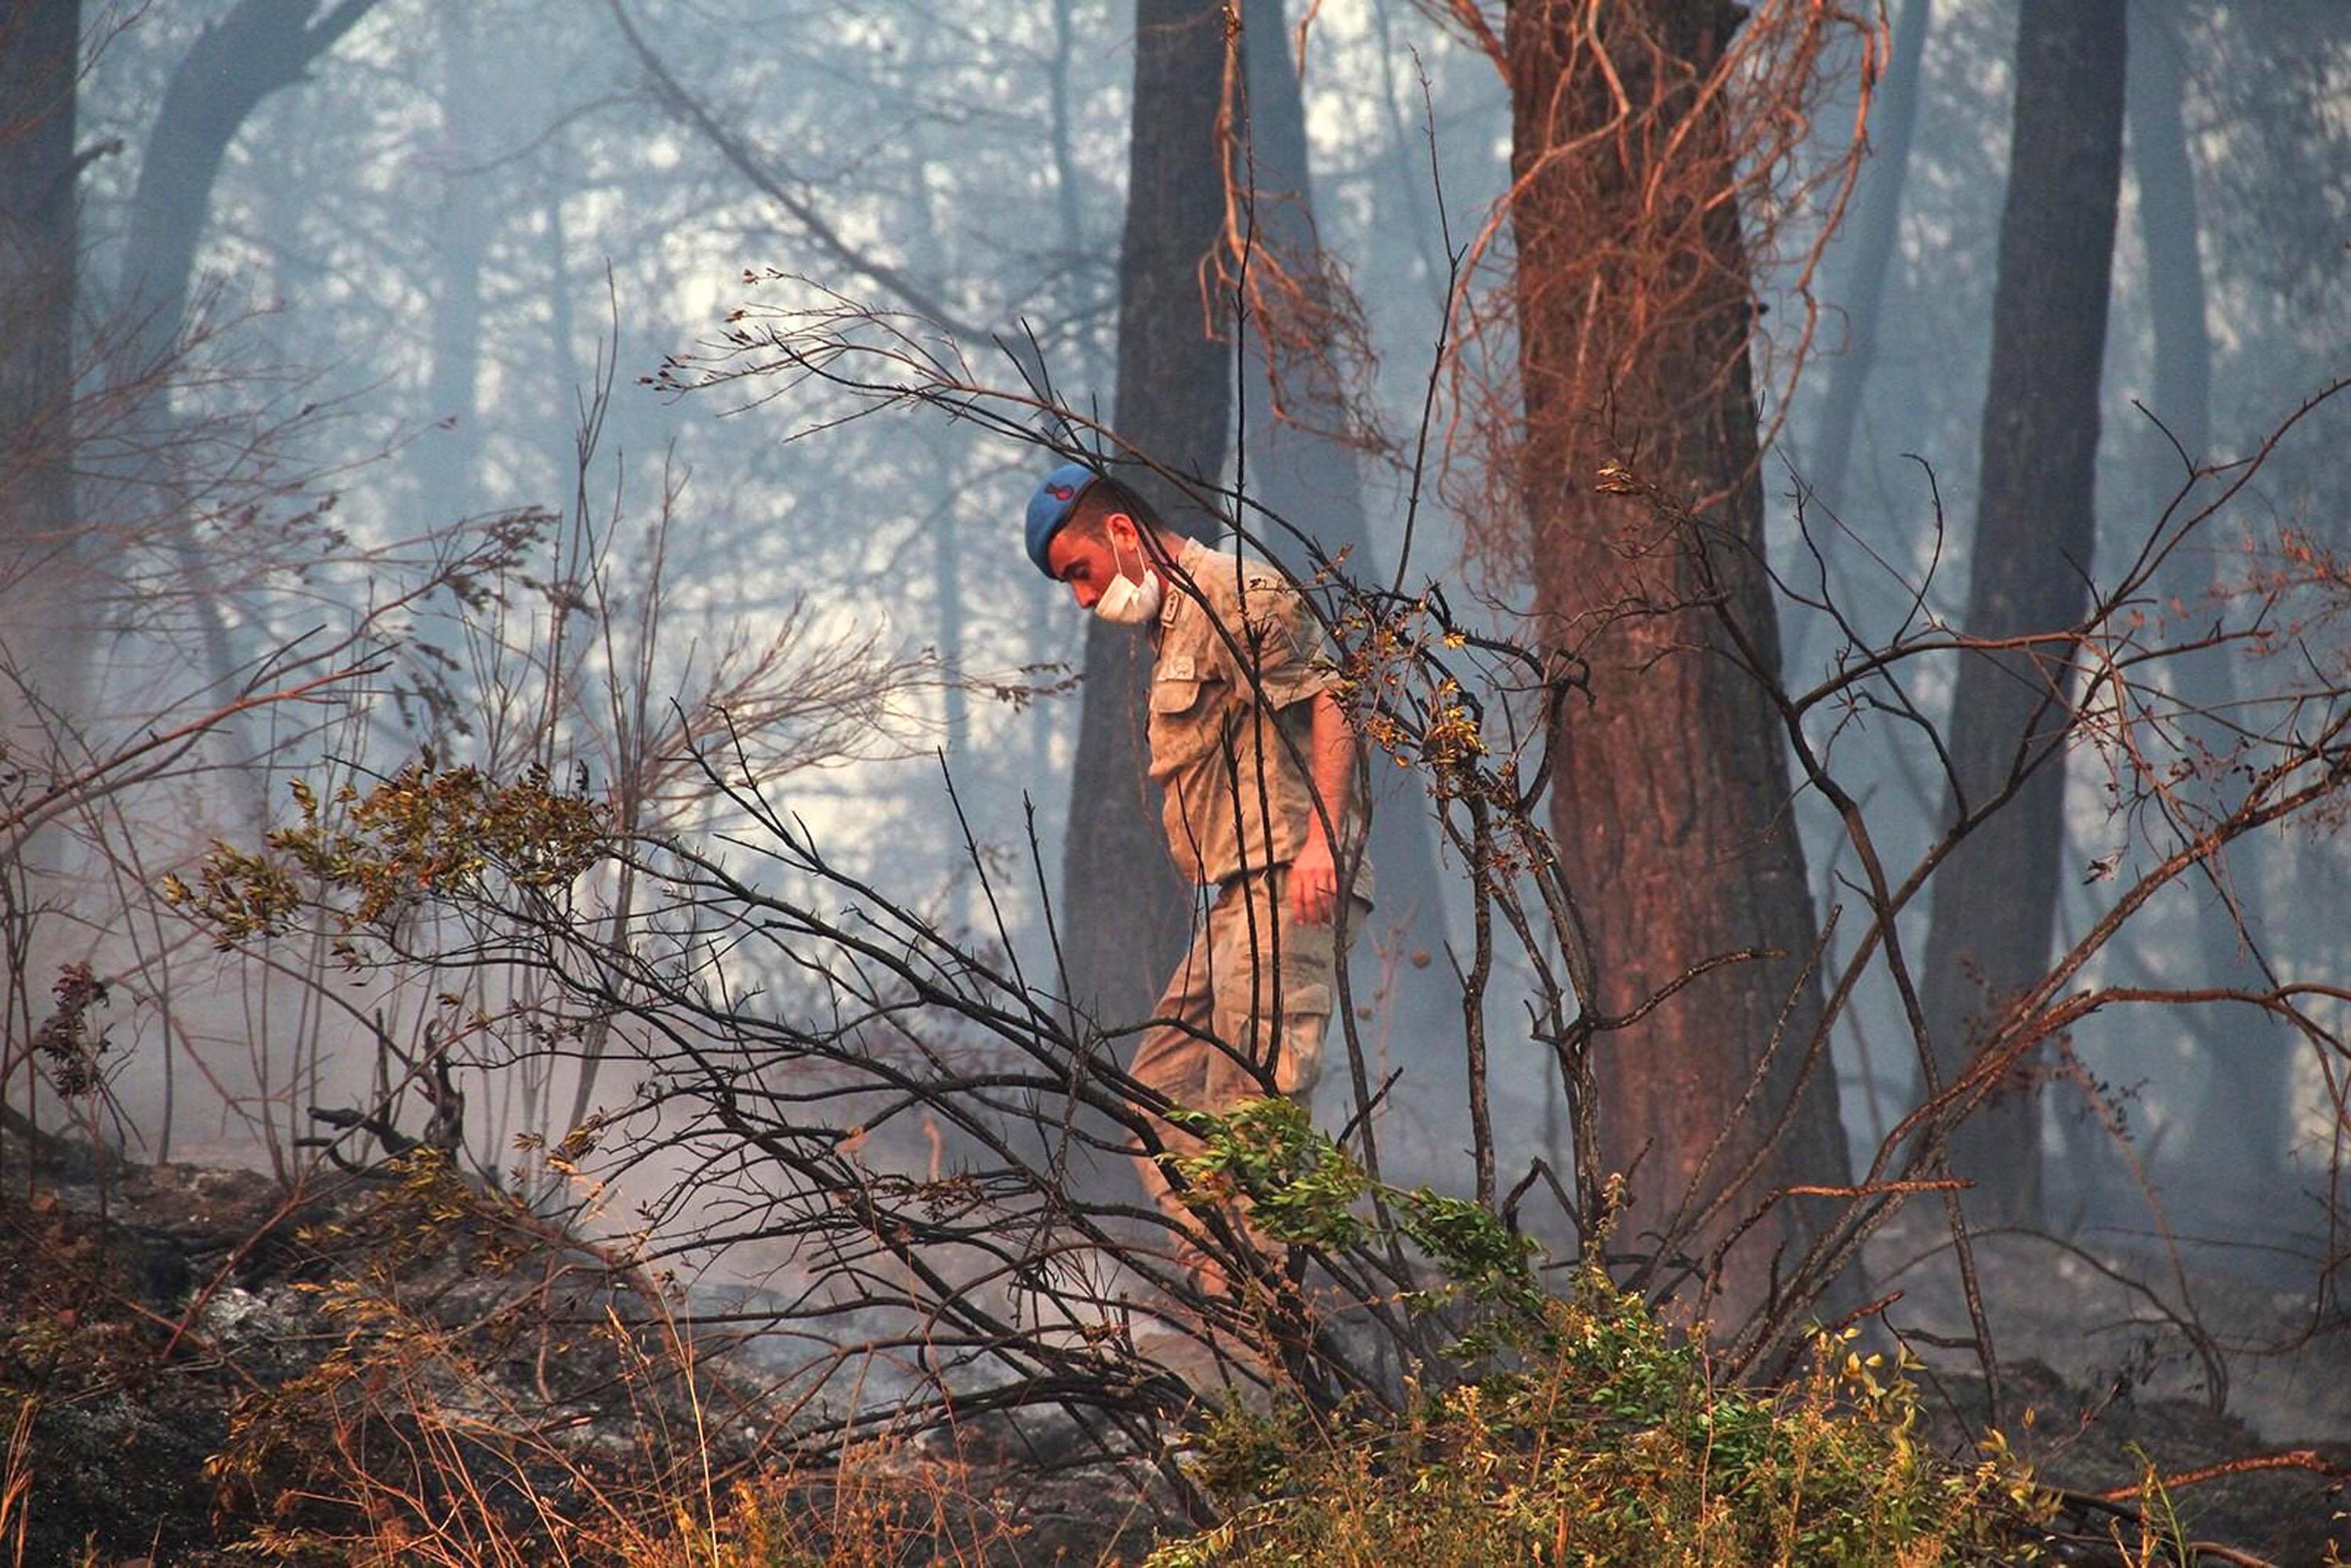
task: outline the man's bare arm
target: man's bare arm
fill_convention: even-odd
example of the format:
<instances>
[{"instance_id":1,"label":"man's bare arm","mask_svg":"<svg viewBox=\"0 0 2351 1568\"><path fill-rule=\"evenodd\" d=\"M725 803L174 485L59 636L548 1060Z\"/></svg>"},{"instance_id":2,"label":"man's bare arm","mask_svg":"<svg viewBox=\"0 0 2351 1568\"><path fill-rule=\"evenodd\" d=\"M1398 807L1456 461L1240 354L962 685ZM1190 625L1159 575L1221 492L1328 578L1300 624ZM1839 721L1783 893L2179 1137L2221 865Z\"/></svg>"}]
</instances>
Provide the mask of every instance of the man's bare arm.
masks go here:
<instances>
[{"instance_id":1,"label":"man's bare arm","mask_svg":"<svg viewBox=\"0 0 2351 1568\"><path fill-rule=\"evenodd\" d=\"M1343 710L1327 688L1311 697L1309 770L1317 809L1310 812L1303 846L1290 867L1290 894L1292 916L1307 924L1322 925L1333 918L1339 895L1337 868L1328 830L1345 823L1359 759L1355 737Z\"/></svg>"}]
</instances>

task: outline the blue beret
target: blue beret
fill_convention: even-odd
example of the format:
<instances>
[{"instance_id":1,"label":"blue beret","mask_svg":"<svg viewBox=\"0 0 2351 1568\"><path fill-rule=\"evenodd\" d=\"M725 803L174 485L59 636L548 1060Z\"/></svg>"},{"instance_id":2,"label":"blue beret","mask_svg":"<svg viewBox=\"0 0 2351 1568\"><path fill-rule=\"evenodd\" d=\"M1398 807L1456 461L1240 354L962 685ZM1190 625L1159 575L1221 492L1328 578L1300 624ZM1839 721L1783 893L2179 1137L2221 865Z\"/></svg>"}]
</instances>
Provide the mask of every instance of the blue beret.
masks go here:
<instances>
[{"instance_id":1,"label":"blue beret","mask_svg":"<svg viewBox=\"0 0 2351 1568\"><path fill-rule=\"evenodd\" d=\"M1040 572L1052 576L1048 561L1048 551L1051 539L1068 521L1084 491L1101 476L1094 470L1081 464L1063 464L1048 475L1029 499L1026 513L1026 548L1029 555Z\"/></svg>"}]
</instances>

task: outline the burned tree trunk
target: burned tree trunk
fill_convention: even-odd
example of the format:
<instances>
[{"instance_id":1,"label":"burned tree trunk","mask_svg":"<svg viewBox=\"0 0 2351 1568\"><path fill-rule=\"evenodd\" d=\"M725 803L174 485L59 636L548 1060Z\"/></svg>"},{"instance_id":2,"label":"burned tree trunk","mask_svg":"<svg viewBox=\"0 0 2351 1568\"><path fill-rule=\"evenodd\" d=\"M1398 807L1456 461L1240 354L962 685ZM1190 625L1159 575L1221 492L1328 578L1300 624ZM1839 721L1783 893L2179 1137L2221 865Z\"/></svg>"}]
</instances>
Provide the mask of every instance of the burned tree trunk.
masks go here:
<instances>
[{"instance_id":1,"label":"burned tree trunk","mask_svg":"<svg viewBox=\"0 0 2351 1568\"><path fill-rule=\"evenodd\" d=\"M56 722L76 709L87 638L78 609L82 599L75 523L73 368L78 223L76 135L79 7L77 0L31 0L0 19L0 821L16 800L38 795L65 744ZM18 983L6 986L0 1040L30 1040L47 985L38 981L26 871L48 860L57 841L9 835L0 842L0 972ZM30 1118L36 1070L26 1051L23 1107L0 1103L0 1127L37 1154L56 1146ZM11 1050L0 1068L12 1080L19 1052ZM9 1098L16 1085L0 1078L0 1102Z\"/></svg>"},{"instance_id":2,"label":"burned tree trunk","mask_svg":"<svg viewBox=\"0 0 2351 1568\"><path fill-rule=\"evenodd\" d=\"M47 747L41 709L59 707L59 684L75 682L70 588L75 575L72 391L77 253L76 105L80 15L78 0L30 0L0 20L0 774L38 769Z\"/></svg>"},{"instance_id":3,"label":"burned tree trunk","mask_svg":"<svg viewBox=\"0 0 2351 1568\"><path fill-rule=\"evenodd\" d=\"M1700 1267L1730 1228L1785 1181L1841 1182L1849 1167L1810 963L1817 935L1770 683L1778 680L1779 639L1762 550L1757 413L1748 355L1752 291L1735 193L1740 162L1714 77L1737 15L1731 7L1664 0L1594 10L1556 1L1512 7L1506 43L1514 109L1515 232L1525 428L1520 473L1542 638L1589 667L1589 698L1571 697L1557 733L1552 829L1562 870L1584 907L1600 984L1585 1006L1619 1018L1688 973L1740 949L1766 955L1708 970L1634 1026L1604 1034L1595 1049L1600 1137L1607 1166L1630 1173L1631 1205L1611 1250L1652 1253L1663 1243ZM1767 1299L1778 1253L1805 1235L1800 1201L1778 1204L1724 1263L1718 1322ZM1646 496L1601 493L1601 473L1619 465ZM1696 1218L1727 1187L1730 1197L1703 1225Z\"/></svg>"},{"instance_id":4,"label":"burned tree trunk","mask_svg":"<svg viewBox=\"0 0 2351 1568\"><path fill-rule=\"evenodd\" d=\"M1951 765L1945 820L1969 831L1936 875L1921 999L1943 1081L1955 1082L1995 1037L2007 999L2048 967L2061 873L2065 738L2071 725L2069 674L2074 644L2061 634L2085 612L2095 532L2095 454L2122 148L2126 30L2124 0L2026 0L2021 15L2011 165L2001 235L1979 500L1964 632L2007 645L1966 655L1959 667L1949 731ZM2030 1051L2001 1071L1987 1101L1950 1140L1952 1174L1978 1184L1969 1207L1977 1219L2033 1223L2041 1214L2041 1102Z\"/></svg>"}]
</instances>

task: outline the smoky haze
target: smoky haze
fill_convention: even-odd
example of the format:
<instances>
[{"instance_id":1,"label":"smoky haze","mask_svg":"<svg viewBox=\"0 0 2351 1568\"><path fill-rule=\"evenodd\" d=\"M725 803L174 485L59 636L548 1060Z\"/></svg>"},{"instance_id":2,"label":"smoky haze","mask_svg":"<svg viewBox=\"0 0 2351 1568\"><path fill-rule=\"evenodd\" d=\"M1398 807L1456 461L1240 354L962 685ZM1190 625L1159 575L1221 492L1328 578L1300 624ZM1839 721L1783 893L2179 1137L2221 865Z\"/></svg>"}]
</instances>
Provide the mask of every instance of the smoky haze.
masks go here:
<instances>
[{"instance_id":1,"label":"smoky haze","mask_svg":"<svg viewBox=\"0 0 2351 1568\"><path fill-rule=\"evenodd\" d=\"M329 928L220 950L167 892L424 759L607 801L623 829L713 844L747 829L690 756L733 755L835 869L968 942L1012 956L1045 993L1063 951L1100 936L1112 959L1156 974L1184 910L1124 925L1158 868L1067 830L1073 792L1156 831L1133 775L1091 789L1080 776L1087 698L1112 690L1099 630L1027 561L1020 507L1068 431L1036 408L953 418L952 398L874 399L789 367L767 377L743 323L854 308L990 387L1035 392L1106 429L1198 392L1121 360L1138 43L1155 10L1085 0L984 7L726 0L30 0L18 13L64 18L79 38L69 132L70 287L21 238L6 253L13 319L52 329L47 361L13 348L10 431L73 432L8 492L6 714L19 800L160 736L172 738L8 840L8 1105L12 1130L36 1124L141 1159L244 1164L290 1177L319 1158L314 1106L386 1113L411 1134L463 1098L462 1151L475 1171L554 1191L538 1163L643 1086L630 1030L550 989L486 940L468 961L428 971L375 960L479 935L393 907L378 944L345 956ZM1319 253L1328 274L1303 296L1249 296L1244 274L1181 251L1175 336L1211 344L1223 510L1303 579L1321 562L1440 599L1475 639L1524 637L1558 654L1520 489L1493 476L1473 429L1519 423L1511 83L1456 26L1404 0L1240 8L1242 107L1220 122L1262 199L1244 223L1283 254ZM1792 692L1920 627L1985 632L1971 585L2008 259L2072 256L2060 232L2004 238L2018 90L2019 6L1896 0L1865 97L1859 47L1812 106L1789 175L1830 179L1865 109L1873 155L1848 198L1783 228L1741 187L1765 311L1753 380L1778 654ZM2116 1L2118 170L2077 539L2032 558L2024 575L2109 581L2334 376L2350 342L2351 30L2333 7ZM2038 1173L2003 1220L2070 1237L2165 1230L2275 1249L2203 1248L2195 1266L2258 1274L2293 1291L2335 1262L2328 1213L2344 1131L2339 1001L2321 994L2301 1019L2219 998L2089 1012L2039 1040L2014 1071L1992 1158ZM1420 771L1373 748L1379 901L1349 967L1389 1180L1505 1188L1545 1160L1568 1196L1572 1086L1531 994L1543 965L1501 951L1474 1004L1485 1099L1470 1093L1462 977L1478 967L1481 907ZM2041 779L2053 791L2049 841L2028 876L1938 905L1932 887L1886 921L1914 964L1941 963L1942 999L1926 1004L1944 1071L2003 995L2104 921L2167 851L2154 821L2197 821L2286 663L2341 672L2340 628L2321 616L2229 638L2158 675L2175 796L2133 800L2132 765L2074 731ZM2064 987L2261 992L2344 977L2344 857L2335 812L2251 831L2177 878ZM1850 1171L1932 1095L1902 979L1869 956L1882 936L1839 804L1781 754L1824 988L1858 967L1826 1038ZM2254 577L2344 549L2346 416L2318 407L2185 547L2168 552L2126 613L2177 639L2229 615ZM1932 727L1949 727L1976 658L1933 648L1884 695L1802 718L1890 865L1907 869L1957 816ZM32 1046L67 965L99 977L105 1094L61 1096ZM624 940L663 891L599 869L578 908ZM1525 688L1470 692L1490 737L1552 735ZM59 94L13 43L6 113L54 130ZM780 1011L837 1003L785 966L745 970L745 991ZM1300 297L1329 313L1310 367L1267 368ZM2031 973L1991 973L1967 941L2014 923ZM1113 1032L1140 1019L1150 991L1090 991ZM1623 761L1623 774L1675 772L1723 737ZM1343 1072L1326 1077L1318 1119L1335 1132L1357 1111ZM1686 824L1641 819L1610 830L1642 849ZM904 1161L963 1156L895 1127ZM1083 1179L1126 1190L1123 1159L1093 1157ZM11 197L9 236L36 233L36 196ZM2033 501L2016 517L2027 540L2057 541ZM1555 839L1579 831L1575 809L1537 813ZM649 1202L677 1167L628 1172Z\"/></svg>"}]
</instances>

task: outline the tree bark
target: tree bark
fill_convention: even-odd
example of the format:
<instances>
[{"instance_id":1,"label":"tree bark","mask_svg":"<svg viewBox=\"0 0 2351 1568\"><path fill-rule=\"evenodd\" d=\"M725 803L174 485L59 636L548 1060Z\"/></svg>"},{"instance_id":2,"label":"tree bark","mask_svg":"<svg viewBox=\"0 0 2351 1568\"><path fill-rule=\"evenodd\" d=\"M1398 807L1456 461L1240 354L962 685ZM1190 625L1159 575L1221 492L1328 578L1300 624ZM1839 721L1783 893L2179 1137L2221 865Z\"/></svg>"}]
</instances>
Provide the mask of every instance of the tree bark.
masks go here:
<instances>
[{"instance_id":1,"label":"tree bark","mask_svg":"<svg viewBox=\"0 0 2351 1568\"><path fill-rule=\"evenodd\" d=\"M1231 405L1231 368L1205 316L1197 271L1219 235L1225 183L1217 129L1226 48L1221 5L1210 0L1139 0L1128 199L1121 267L1114 419L1121 438L1166 468L1214 486L1224 465ZM1182 948L1189 925L1190 896L1170 862L1144 762L1144 703L1152 649L1142 632L1096 621L1090 623L1058 923L1072 1007L1113 1027L1142 1020ZM1190 536L1208 532L1213 520L1151 473L1121 466L1119 476L1144 496L1171 527Z\"/></svg>"},{"instance_id":2,"label":"tree bark","mask_svg":"<svg viewBox=\"0 0 2351 1568\"><path fill-rule=\"evenodd\" d=\"M1650 1253L1692 1189L1702 1198L1760 1159L1726 1209L1677 1249L1696 1260L1784 1180L1840 1183L1850 1167L1824 1044L1804 1071L1823 1012L1811 961L1818 933L1793 820L1783 741L1763 683L1776 680L1781 649L1763 561L1757 416L1749 365L1750 276L1733 191L1738 158L1716 108L1691 108L1736 22L1730 7L1659 0L1606 9L1551 0L1512 7L1505 42L1514 108L1518 305L1525 424L1521 480L1532 538L1537 617L1547 645L1587 661L1590 701L1572 697L1554 741L1552 828L1562 867L1584 910L1601 982L1586 1006L1620 1017L1688 971L1737 949L1767 949L1770 956L1714 969L1595 1048L1599 1126L1606 1167L1630 1173L1630 1202L1611 1253ZM1802 1199L1778 1204L1727 1258L1714 1321L1732 1323L1767 1299L1773 1270L1806 1234ZM1596 489L1598 470L1616 460L1695 517L1693 528L1667 529L1650 506ZM1667 206L1680 214L1667 249L1626 245ZM1635 308L1665 300L1670 312L1633 340ZM1763 1090L1742 1114L1737 1106L1758 1071ZM1611 115L1620 83L1628 114Z\"/></svg>"},{"instance_id":3,"label":"tree bark","mask_svg":"<svg viewBox=\"0 0 2351 1568\"><path fill-rule=\"evenodd\" d=\"M87 643L75 524L73 368L78 226L76 135L80 16L78 0L28 0L0 17L0 800L39 792L59 746L49 715L73 709ZM46 1005L52 972L32 946L51 930L25 902L29 873L49 862L58 840L47 832L0 852L0 1040L28 1040ZM56 1141L37 1125L38 1073L28 1053L21 1101L13 1082L0 1082L0 1127L33 1152Z\"/></svg>"},{"instance_id":4,"label":"tree bark","mask_svg":"<svg viewBox=\"0 0 2351 1568\"><path fill-rule=\"evenodd\" d=\"M2207 291L2199 251L2200 211L2184 121L2185 74L2176 2L2133 0L2126 106L2128 153L2137 186L2140 230L2147 258L2147 299L2154 349L2152 413L2193 463L2209 462L2212 360ZM2207 1076L2192 1109L2182 1110L2176 1150L2182 1166L2242 1187L2277 1174L2289 1145L2294 1039L2265 1010L2199 1009L2191 1022ZM2267 877L2262 836L2240 839L2216 871L2230 897L2212 885L2197 885L2196 931L2202 984L2265 990L2268 985L2238 928L2238 915L2257 931ZM2174 552L2157 580L2161 599L2181 603L2180 631L2187 635L2209 621L2222 541L2208 538L2193 549ZM2231 715L2239 695L2233 649L2195 654L2175 665L2180 702L2191 711ZM2219 757L2231 748L2222 725L2206 726L2199 738ZM2157 463L2177 465L2169 443L2158 436Z\"/></svg>"},{"instance_id":5,"label":"tree bark","mask_svg":"<svg viewBox=\"0 0 2351 1568\"><path fill-rule=\"evenodd\" d=\"M1355 455L1343 438L1348 417L1335 365L1309 354L1273 361L1255 344L1245 343L1243 447L1247 492L1280 523L1251 515L1242 520L1302 580L1312 577L1311 559L1279 524L1297 529L1362 584L1386 584L1383 568L1372 546ZM1426 797L1417 774L1383 766L1368 769L1374 794L1368 853L1376 874L1378 907L1370 925L1379 946L1408 961L1394 966L1384 1015L1376 1021L1391 1061L1406 1071L1412 1088L1397 1103L1426 1109L1463 1104L1460 1000L1445 994L1440 964L1421 972L1409 963L1411 954L1441 955L1447 949L1445 908ZM1316 278L1322 269L1301 92L1281 0L1249 0L1241 12L1248 107L1246 167L1258 246L1296 277ZM1379 982L1370 943L1353 969L1354 995L1368 1005ZM1327 338L1317 346L1327 356L1347 352Z\"/></svg>"},{"instance_id":6,"label":"tree bark","mask_svg":"<svg viewBox=\"0 0 2351 1568\"><path fill-rule=\"evenodd\" d=\"M2125 0L2025 0L2020 18L2011 164L2001 235L1975 538L1964 631L1994 640L2062 631L2084 613L2095 535L2095 461L2100 426L2099 396L2121 162L2126 43ZM2060 884L2070 643L1966 656L1959 665L1949 732L1953 768L1944 820L1950 824L2015 794L1967 836L1936 874L1921 1001L1945 1082L1964 1071L2014 992L2047 968ZM1978 1220L2036 1223L2041 1216L2041 1101L2030 1053L1950 1140L1952 1174L1978 1183L1968 1207Z\"/></svg>"},{"instance_id":7,"label":"tree bark","mask_svg":"<svg viewBox=\"0 0 2351 1568\"><path fill-rule=\"evenodd\" d=\"M43 709L72 711L83 645L75 519L73 368L78 229L76 138L79 7L78 0L26 0L0 18L0 789L17 774L45 772L54 737Z\"/></svg>"}]
</instances>

